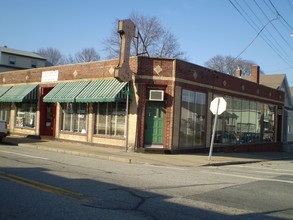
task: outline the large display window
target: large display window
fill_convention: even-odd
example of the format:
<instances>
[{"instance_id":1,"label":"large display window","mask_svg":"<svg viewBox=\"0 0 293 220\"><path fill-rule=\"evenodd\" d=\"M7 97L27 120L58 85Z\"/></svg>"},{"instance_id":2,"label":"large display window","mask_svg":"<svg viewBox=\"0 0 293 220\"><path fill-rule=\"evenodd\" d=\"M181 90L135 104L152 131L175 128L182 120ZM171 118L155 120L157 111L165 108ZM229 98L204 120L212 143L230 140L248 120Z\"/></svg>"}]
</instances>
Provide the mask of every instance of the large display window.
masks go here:
<instances>
[{"instance_id":1,"label":"large display window","mask_svg":"<svg viewBox=\"0 0 293 220\"><path fill-rule=\"evenodd\" d=\"M181 111L180 135L180 148L189 147L200 146L205 144L206 130L206 95L205 93L189 91L190 90L182 90Z\"/></svg>"},{"instance_id":2,"label":"large display window","mask_svg":"<svg viewBox=\"0 0 293 220\"><path fill-rule=\"evenodd\" d=\"M218 116L218 119L215 136L215 143L222 144L239 144L256 143L275 142L275 118L276 106L264 103L226 96L224 98L227 103L227 107L225 112Z\"/></svg>"},{"instance_id":3,"label":"large display window","mask_svg":"<svg viewBox=\"0 0 293 220\"><path fill-rule=\"evenodd\" d=\"M87 116L88 118L87 110L88 108L87 103L63 103L61 104L62 110L61 130L64 131L79 133L87 133Z\"/></svg>"},{"instance_id":4,"label":"large display window","mask_svg":"<svg viewBox=\"0 0 293 220\"><path fill-rule=\"evenodd\" d=\"M35 103L17 103L16 106L17 109L16 114L15 127L25 128L34 128L35 126L35 117L37 104Z\"/></svg>"},{"instance_id":5,"label":"large display window","mask_svg":"<svg viewBox=\"0 0 293 220\"><path fill-rule=\"evenodd\" d=\"M126 103L122 102L111 102L107 103L97 103L96 106L95 111L96 115L95 126L95 130L94 132L95 134L111 136L124 136L125 132L125 121L126 107Z\"/></svg>"}]
</instances>

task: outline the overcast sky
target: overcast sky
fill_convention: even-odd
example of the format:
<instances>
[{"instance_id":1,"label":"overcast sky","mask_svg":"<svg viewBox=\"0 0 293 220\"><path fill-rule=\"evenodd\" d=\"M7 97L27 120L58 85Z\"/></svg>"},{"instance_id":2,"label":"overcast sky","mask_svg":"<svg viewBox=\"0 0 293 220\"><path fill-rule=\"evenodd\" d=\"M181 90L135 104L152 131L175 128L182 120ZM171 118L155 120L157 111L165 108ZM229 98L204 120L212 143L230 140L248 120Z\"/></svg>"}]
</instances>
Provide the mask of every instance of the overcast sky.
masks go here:
<instances>
[{"instance_id":1,"label":"overcast sky","mask_svg":"<svg viewBox=\"0 0 293 220\"><path fill-rule=\"evenodd\" d=\"M285 73L290 85L293 86L293 36L289 36L293 33L293 0L161 0L79 0L0 0L1 4L0 21L0 46L6 45L11 48L29 51L35 51L41 48L52 47L57 49L64 55L72 55L86 47L92 47L96 49L104 60L106 56L103 50L103 42L110 34L116 19L127 19L130 13L134 12L148 16L157 16L163 26L176 36L181 47L188 57L190 62L201 65L214 56L218 55L238 57L256 62L266 74L275 73Z\"/></svg>"}]
</instances>

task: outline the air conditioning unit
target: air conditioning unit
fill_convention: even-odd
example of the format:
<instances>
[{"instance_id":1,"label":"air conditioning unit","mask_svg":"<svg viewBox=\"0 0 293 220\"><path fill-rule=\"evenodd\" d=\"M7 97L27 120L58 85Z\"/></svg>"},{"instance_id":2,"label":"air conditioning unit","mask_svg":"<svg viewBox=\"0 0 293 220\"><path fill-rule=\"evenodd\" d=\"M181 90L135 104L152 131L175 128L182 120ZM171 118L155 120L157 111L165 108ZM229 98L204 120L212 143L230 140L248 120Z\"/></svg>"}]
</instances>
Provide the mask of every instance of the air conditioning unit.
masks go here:
<instances>
[{"instance_id":1,"label":"air conditioning unit","mask_svg":"<svg viewBox=\"0 0 293 220\"><path fill-rule=\"evenodd\" d=\"M164 91L162 90L150 90L149 95L149 100L152 101L164 101Z\"/></svg>"}]
</instances>

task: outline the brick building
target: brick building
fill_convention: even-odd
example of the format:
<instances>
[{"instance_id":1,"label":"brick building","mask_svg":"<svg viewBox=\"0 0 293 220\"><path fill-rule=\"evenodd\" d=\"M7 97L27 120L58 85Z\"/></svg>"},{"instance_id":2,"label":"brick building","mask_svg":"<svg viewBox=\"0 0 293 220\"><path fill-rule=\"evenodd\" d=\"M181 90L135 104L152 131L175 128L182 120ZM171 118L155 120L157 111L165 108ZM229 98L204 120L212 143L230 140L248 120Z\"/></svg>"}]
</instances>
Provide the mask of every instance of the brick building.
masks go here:
<instances>
[{"instance_id":1,"label":"brick building","mask_svg":"<svg viewBox=\"0 0 293 220\"><path fill-rule=\"evenodd\" d=\"M6 72L0 74L0 96L1 118L9 121L9 130L11 134L16 134L42 136L52 136L57 139L82 142L99 145L111 145L130 148L138 151L153 150L161 150L167 152L179 152L207 150L210 145L213 117L209 109L209 104L216 96L223 96L227 102L227 110L219 116L215 139L215 148L236 151L269 151L282 149L282 131L284 100L284 92L255 83L259 76L259 67L253 66L252 73L253 82L214 71L197 65L176 59L171 59L140 57L131 57L129 61L133 79L129 82L120 82L114 78L114 70L119 60L110 60L79 64L67 65ZM129 93L129 108L126 107L127 99Z\"/></svg>"}]
</instances>

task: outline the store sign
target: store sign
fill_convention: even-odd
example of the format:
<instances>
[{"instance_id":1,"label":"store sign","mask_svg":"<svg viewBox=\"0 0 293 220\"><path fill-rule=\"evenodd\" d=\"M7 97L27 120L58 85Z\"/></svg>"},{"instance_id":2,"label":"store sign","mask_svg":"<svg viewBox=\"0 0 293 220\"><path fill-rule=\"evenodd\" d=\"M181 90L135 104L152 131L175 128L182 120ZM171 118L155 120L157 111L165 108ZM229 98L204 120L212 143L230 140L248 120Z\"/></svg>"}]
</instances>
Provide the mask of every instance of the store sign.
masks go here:
<instances>
[{"instance_id":1,"label":"store sign","mask_svg":"<svg viewBox=\"0 0 293 220\"><path fill-rule=\"evenodd\" d=\"M46 71L42 72L42 77L41 82L53 82L58 81L58 79L59 71L57 70L53 70L55 71Z\"/></svg>"}]
</instances>

